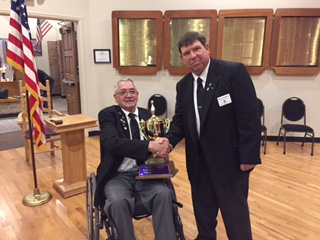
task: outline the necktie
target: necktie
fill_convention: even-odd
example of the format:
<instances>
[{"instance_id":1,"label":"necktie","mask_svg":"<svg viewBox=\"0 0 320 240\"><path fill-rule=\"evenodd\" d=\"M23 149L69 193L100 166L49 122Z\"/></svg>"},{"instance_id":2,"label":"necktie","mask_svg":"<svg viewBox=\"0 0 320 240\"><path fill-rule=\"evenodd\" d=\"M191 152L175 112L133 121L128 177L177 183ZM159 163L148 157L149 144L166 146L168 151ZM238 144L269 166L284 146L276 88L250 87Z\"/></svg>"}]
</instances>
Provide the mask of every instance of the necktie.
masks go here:
<instances>
[{"instance_id":1,"label":"necktie","mask_svg":"<svg viewBox=\"0 0 320 240\"><path fill-rule=\"evenodd\" d=\"M135 114L131 113L129 113L130 120L130 124L132 139L140 139L140 131L138 125L138 124L135 118Z\"/></svg>"},{"instance_id":2,"label":"necktie","mask_svg":"<svg viewBox=\"0 0 320 240\"><path fill-rule=\"evenodd\" d=\"M198 85L197 88L197 100L199 115L201 118L201 111L203 106L204 100L204 93L205 91L202 84L202 79L199 77L197 80Z\"/></svg>"}]
</instances>

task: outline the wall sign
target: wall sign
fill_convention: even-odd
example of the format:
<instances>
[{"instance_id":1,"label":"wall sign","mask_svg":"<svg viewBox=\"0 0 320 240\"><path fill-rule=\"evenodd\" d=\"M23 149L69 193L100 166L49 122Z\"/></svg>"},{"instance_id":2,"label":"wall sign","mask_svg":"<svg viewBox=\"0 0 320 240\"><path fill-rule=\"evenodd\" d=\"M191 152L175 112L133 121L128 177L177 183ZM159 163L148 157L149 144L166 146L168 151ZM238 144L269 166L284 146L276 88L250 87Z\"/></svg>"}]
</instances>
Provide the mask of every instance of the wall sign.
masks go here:
<instances>
[{"instance_id":1,"label":"wall sign","mask_svg":"<svg viewBox=\"0 0 320 240\"><path fill-rule=\"evenodd\" d=\"M94 62L97 63L111 63L111 53L110 49L95 49L93 50L94 54Z\"/></svg>"}]
</instances>

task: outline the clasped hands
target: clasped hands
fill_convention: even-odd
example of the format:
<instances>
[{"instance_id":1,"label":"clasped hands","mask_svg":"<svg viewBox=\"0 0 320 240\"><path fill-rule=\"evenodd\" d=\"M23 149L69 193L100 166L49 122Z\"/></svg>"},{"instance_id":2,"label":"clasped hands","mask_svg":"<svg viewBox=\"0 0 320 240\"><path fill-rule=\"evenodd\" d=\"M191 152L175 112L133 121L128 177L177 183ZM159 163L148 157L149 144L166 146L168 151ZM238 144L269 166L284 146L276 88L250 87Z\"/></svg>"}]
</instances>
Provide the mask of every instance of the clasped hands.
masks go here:
<instances>
[{"instance_id":1,"label":"clasped hands","mask_svg":"<svg viewBox=\"0 0 320 240\"><path fill-rule=\"evenodd\" d=\"M161 138L159 137L154 140L149 142L148 150L154 154L155 154L156 157L159 157L167 159L169 154L173 148L168 139L166 138Z\"/></svg>"}]
</instances>

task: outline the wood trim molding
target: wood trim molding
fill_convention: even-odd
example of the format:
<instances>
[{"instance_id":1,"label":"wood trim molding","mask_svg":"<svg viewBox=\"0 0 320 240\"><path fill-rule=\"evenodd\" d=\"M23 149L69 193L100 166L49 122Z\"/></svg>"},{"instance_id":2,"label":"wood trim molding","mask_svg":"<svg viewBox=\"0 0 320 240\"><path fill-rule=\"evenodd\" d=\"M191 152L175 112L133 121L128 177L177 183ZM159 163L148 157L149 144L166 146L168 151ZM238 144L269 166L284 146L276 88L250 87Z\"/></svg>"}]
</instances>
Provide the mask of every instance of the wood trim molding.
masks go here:
<instances>
[{"instance_id":1,"label":"wood trim molding","mask_svg":"<svg viewBox=\"0 0 320 240\"><path fill-rule=\"evenodd\" d=\"M146 75L155 74L162 69L162 60L163 24L162 22L163 16L161 11L112 11L112 27L113 49L113 66L122 74L144 74ZM155 66L120 66L119 61L120 60L119 53L119 27L118 23L119 19L127 19L155 19L156 21L157 34L156 39L156 62Z\"/></svg>"},{"instance_id":2,"label":"wood trim molding","mask_svg":"<svg viewBox=\"0 0 320 240\"><path fill-rule=\"evenodd\" d=\"M242 26L245 29L239 29L233 28L228 31L234 30L235 31L233 35L234 38L239 37L239 31L243 33L242 37L237 44L245 50L246 45L245 41L251 41L251 45L250 51L245 51L246 58L250 57L251 61L254 57L254 54L257 54L254 48L259 48L260 52L259 56L261 56L259 60L261 63L255 66L245 64L250 75L260 74L266 69L268 68L269 60L269 56L271 41L272 29L273 13L273 9L241 9L237 10L219 10L218 25L217 50L217 58L227 60L236 61L232 59L224 59L223 52L223 48L226 43L228 39L225 38L225 20L227 19L234 18L235 21L244 19L245 18L249 20L256 18L260 18L264 19L264 35L261 42L253 42L257 39L252 39L252 33L255 37L257 29L249 28L252 26ZM250 30L247 35L246 27ZM231 39L232 42L234 42L238 39ZM237 57L241 58L241 56L233 56ZM238 60L242 62L244 61ZM229 57L233 58L232 56Z\"/></svg>"},{"instance_id":3,"label":"wood trim molding","mask_svg":"<svg viewBox=\"0 0 320 240\"><path fill-rule=\"evenodd\" d=\"M178 67L170 66L170 53L171 43L176 47L177 43L172 43L171 34L170 35L171 27L171 23L170 25L172 19L191 19L189 20L196 19L206 19L206 18L210 19L210 31L209 35L210 41L208 41L211 56L215 58L216 46L216 37L217 15L217 10L172 10L168 11L165 11L164 16L164 32L165 42L164 67L168 70L170 74L175 75L184 75L188 73L189 69L182 67ZM178 49L177 50L177 54L179 54Z\"/></svg>"},{"instance_id":4,"label":"wood trim molding","mask_svg":"<svg viewBox=\"0 0 320 240\"><path fill-rule=\"evenodd\" d=\"M320 17L320 8L303 8L299 9L277 9L275 14L270 63L270 68L274 70L275 74L280 75L317 75L320 69L319 63L320 55L320 38L318 33L320 25L319 21ZM304 21L309 18L315 18L316 23L313 29L310 28L309 34L306 34L305 30L311 26ZM283 33L281 36L281 31L285 32L284 22L287 21L287 29L291 29L290 34ZM312 63L310 65L308 59L312 59ZM304 62L303 64L299 64L299 62ZM290 54L290 58L286 56ZM301 58L301 54L305 58ZM279 58L283 58L280 62ZM293 26L299 26L296 28ZM303 38L300 36L306 36Z\"/></svg>"}]
</instances>

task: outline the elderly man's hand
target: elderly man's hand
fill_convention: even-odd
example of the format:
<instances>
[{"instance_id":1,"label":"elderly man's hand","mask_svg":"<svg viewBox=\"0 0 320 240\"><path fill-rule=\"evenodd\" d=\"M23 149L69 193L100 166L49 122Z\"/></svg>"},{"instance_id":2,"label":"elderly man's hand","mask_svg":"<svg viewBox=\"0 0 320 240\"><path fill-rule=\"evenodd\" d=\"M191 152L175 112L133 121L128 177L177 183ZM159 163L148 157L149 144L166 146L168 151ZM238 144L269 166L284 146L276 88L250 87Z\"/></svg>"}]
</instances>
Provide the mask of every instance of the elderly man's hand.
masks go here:
<instances>
[{"instance_id":1,"label":"elderly man's hand","mask_svg":"<svg viewBox=\"0 0 320 240\"><path fill-rule=\"evenodd\" d=\"M159 138L159 137L154 140L155 141L150 141L149 144L148 150L155 154L158 157L168 158L168 155L171 151L173 147L172 146L169 142L167 138Z\"/></svg>"}]
</instances>

